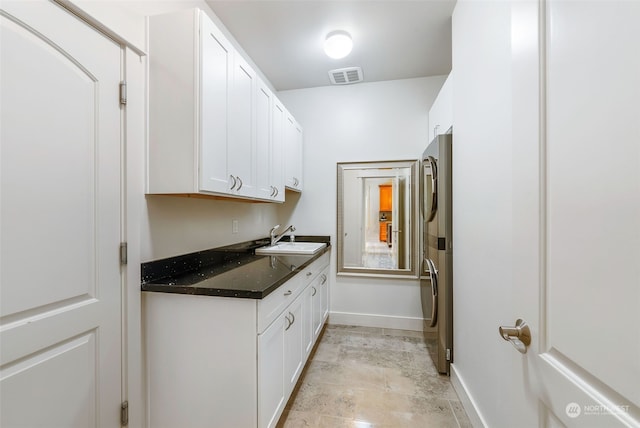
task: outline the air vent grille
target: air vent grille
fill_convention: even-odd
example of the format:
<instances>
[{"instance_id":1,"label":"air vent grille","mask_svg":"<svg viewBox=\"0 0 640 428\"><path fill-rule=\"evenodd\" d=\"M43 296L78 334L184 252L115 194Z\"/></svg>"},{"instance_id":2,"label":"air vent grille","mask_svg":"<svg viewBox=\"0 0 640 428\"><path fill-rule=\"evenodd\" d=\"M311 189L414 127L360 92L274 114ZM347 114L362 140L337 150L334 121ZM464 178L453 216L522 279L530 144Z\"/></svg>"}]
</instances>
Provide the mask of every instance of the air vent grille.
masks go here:
<instances>
[{"instance_id":1,"label":"air vent grille","mask_svg":"<svg viewBox=\"0 0 640 428\"><path fill-rule=\"evenodd\" d=\"M329 71L330 80L332 84L340 85L357 83L363 81L363 76L361 67L349 67L347 68L337 69Z\"/></svg>"}]
</instances>

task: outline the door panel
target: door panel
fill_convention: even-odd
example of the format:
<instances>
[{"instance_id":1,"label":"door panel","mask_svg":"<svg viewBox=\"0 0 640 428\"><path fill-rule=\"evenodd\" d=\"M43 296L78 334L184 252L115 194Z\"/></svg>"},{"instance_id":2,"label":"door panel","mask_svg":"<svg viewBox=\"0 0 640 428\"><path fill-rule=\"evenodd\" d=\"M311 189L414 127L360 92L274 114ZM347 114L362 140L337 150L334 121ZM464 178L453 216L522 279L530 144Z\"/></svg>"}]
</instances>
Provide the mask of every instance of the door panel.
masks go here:
<instances>
[{"instance_id":1,"label":"door panel","mask_svg":"<svg viewBox=\"0 0 640 428\"><path fill-rule=\"evenodd\" d=\"M120 109L118 98L122 48L51 2L3 2L0 19L2 30L1 72L0 221L0 285L2 297L0 307L0 376L2 404L0 425L99 426L118 426L121 391L121 285L119 260L120 226Z\"/></svg>"},{"instance_id":2,"label":"door panel","mask_svg":"<svg viewBox=\"0 0 640 428\"><path fill-rule=\"evenodd\" d=\"M95 406L69 406L69 403L95 402L95 393L97 385L96 372L96 330L78 338L59 344L30 356L23 360L3 370L2 393L3 404L2 419L2 426L14 426L15 421L20 421L20 426L81 427L95 426ZM37 403L37 411L24 412L24 403Z\"/></svg>"},{"instance_id":3,"label":"door panel","mask_svg":"<svg viewBox=\"0 0 640 428\"><path fill-rule=\"evenodd\" d=\"M3 95L7 101L3 102L3 124L8 127L3 133L2 160L2 174L12 183L3 183L3 201L2 222L12 227L3 228L3 240L16 244L3 254L3 280L15 281L29 271L30 280L19 287L9 287L3 290L1 307L3 316L80 297L84 299L95 296L96 251L85 251L95 246L96 207L92 197L74 198L66 195L91 195L96 183L95 169L98 138L95 123L98 107L96 103L96 79L73 59L53 45L15 22L3 20L3 44L12 47L3 52ZM67 105L64 114L53 114L51 106L41 105L44 93L49 100L64 100L70 93L74 95L74 102ZM73 117L77 124L65 131L65 139L43 138L42 129L56 131L62 122ZM27 255L46 254L47 269L33 269L35 259ZM59 278L64 287L50 287L50 278ZM58 251L60 243L70 243L67 251ZM33 123L38 126L18 126L21 122ZM73 160L74 168L63 167Z\"/></svg>"}]
</instances>

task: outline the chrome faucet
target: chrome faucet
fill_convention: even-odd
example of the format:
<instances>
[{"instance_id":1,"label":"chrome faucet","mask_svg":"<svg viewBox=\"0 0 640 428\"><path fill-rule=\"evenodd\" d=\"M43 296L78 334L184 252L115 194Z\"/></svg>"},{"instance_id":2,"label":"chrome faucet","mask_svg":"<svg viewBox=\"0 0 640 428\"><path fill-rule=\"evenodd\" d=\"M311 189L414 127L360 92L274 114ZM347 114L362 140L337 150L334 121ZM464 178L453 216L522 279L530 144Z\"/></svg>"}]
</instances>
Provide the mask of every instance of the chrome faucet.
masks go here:
<instances>
[{"instance_id":1,"label":"chrome faucet","mask_svg":"<svg viewBox=\"0 0 640 428\"><path fill-rule=\"evenodd\" d=\"M280 228L280 225L276 225L271 229L270 234L271 246L275 245L278 241L282 239L285 234L290 231L292 232L296 230L294 226L292 225L288 226L280 235L276 235L276 231Z\"/></svg>"}]
</instances>

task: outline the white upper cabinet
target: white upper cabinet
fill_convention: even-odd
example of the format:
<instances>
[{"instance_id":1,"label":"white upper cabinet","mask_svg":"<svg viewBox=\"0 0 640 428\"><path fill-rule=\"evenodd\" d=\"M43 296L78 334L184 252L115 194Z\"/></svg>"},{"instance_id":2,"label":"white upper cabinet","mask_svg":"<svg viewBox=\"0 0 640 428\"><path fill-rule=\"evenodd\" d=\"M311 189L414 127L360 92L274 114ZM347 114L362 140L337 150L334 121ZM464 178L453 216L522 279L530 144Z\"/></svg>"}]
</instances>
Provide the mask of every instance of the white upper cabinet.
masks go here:
<instances>
[{"instance_id":1,"label":"white upper cabinet","mask_svg":"<svg viewBox=\"0 0 640 428\"><path fill-rule=\"evenodd\" d=\"M452 73L450 73L442 87L429 112L429 139L431 140L439 134L446 134L453 125L453 91L452 93L453 80Z\"/></svg>"},{"instance_id":2,"label":"white upper cabinet","mask_svg":"<svg viewBox=\"0 0 640 428\"><path fill-rule=\"evenodd\" d=\"M229 179L231 181L230 194L258 198L254 166L256 154L255 147L256 110L257 86L257 80L256 73L240 55L236 54L234 58L234 68L229 117L229 137L227 147L227 152Z\"/></svg>"},{"instance_id":3,"label":"white upper cabinet","mask_svg":"<svg viewBox=\"0 0 640 428\"><path fill-rule=\"evenodd\" d=\"M256 179L257 189L262 198L270 198L275 193L272 186L271 179L271 150L273 141L272 134L272 115L273 95L263 82L259 82L256 95L256 130L256 154L255 158L256 166Z\"/></svg>"},{"instance_id":4,"label":"white upper cabinet","mask_svg":"<svg viewBox=\"0 0 640 428\"><path fill-rule=\"evenodd\" d=\"M285 172L285 184L288 189L298 191L302 191L302 175L303 171L302 164L302 159L303 133L302 128L291 114L286 111L284 128Z\"/></svg>"},{"instance_id":5,"label":"white upper cabinet","mask_svg":"<svg viewBox=\"0 0 640 428\"><path fill-rule=\"evenodd\" d=\"M150 128L148 154L148 194L194 194L284 202L284 171L283 148L289 138L294 139L295 132L286 130L286 110L249 64L203 11L193 9L164 15L151 16L149 20L149 88ZM300 172L292 182L292 188L300 189ZM301 157L292 160L301 171ZM291 121L301 133L301 129L291 116ZM302 134L295 136L301 145Z\"/></svg>"},{"instance_id":6,"label":"white upper cabinet","mask_svg":"<svg viewBox=\"0 0 640 428\"><path fill-rule=\"evenodd\" d=\"M200 143L198 148L196 132L193 139L194 151L200 150L199 163L200 172L199 191L226 193L230 188L230 175L227 169L228 115L234 67L233 47L203 12L200 16L200 65L199 69L200 105L199 123L200 127ZM188 145L190 141L164 141L163 135L154 135L152 130L150 142L150 158L151 166L155 166L159 163L166 167L162 171L149 170L157 173L151 177L150 185L159 180L157 187L171 189L170 184L163 181L171 178L173 174L190 173L182 170L178 171L179 165L166 165L171 162L170 158L159 157L155 151L158 143L162 143L167 148L166 155L173 144L175 152L180 150L179 145ZM160 56L154 61L156 51L167 48L152 44L151 77L151 95L158 95L151 99L151 112L156 108L165 107L167 112L173 115L179 114L169 100L158 97L168 96L166 81L156 81L152 78L163 72L155 61L166 67L165 59L168 63L171 59ZM151 130L156 126L169 126L173 121L161 115L156 115L151 114ZM156 38L163 36L158 33L164 33L161 26L153 34L152 41L161 42ZM183 94L184 99L194 97L198 84L187 94ZM197 112L189 108L192 115L197 115ZM197 176L197 171L193 171L192 175ZM158 17L159 21L167 17ZM192 62L197 62L198 58L194 58Z\"/></svg>"},{"instance_id":7,"label":"white upper cabinet","mask_svg":"<svg viewBox=\"0 0 640 428\"><path fill-rule=\"evenodd\" d=\"M259 198L280 202L284 202L284 175L282 155L282 121L284 108L264 82L258 80L256 107L256 173Z\"/></svg>"},{"instance_id":8,"label":"white upper cabinet","mask_svg":"<svg viewBox=\"0 0 640 428\"><path fill-rule=\"evenodd\" d=\"M272 140L272 147L270 151L271 160L270 164L271 168L270 175L271 177L270 182L274 189L274 201L283 202L285 198L285 172L284 167L285 163L284 156L284 140L285 136L284 131L286 110L281 102L274 96L272 96L273 101L271 110L272 114L272 126L271 130Z\"/></svg>"}]
</instances>

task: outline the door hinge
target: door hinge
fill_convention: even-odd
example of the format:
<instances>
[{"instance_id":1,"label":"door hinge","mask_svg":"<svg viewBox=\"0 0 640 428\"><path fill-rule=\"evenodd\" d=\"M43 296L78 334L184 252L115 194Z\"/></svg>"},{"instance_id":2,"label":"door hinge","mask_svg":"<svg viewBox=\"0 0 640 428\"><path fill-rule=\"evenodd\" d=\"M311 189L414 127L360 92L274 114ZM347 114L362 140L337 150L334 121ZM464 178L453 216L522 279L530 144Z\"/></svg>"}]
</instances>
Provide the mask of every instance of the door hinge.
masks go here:
<instances>
[{"instance_id":1,"label":"door hinge","mask_svg":"<svg viewBox=\"0 0 640 428\"><path fill-rule=\"evenodd\" d=\"M122 242L120 245L120 261L121 265L126 265L128 261L128 247L127 242Z\"/></svg>"},{"instance_id":2,"label":"door hinge","mask_svg":"<svg viewBox=\"0 0 640 428\"><path fill-rule=\"evenodd\" d=\"M452 349L448 348L446 350L446 361L451 361L451 350Z\"/></svg>"},{"instance_id":3,"label":"door hinge","mask_svg":"<svg viewBox=\"0 0 640 428\"><path fill-rule=\"evenodd\" d=\"M122 105L126 105L127 103L127 85L126 81L122 81L119 86L120 104Z\"/></svg>"},{"instance_id":4,"label":"door hinge","mask_svg":"<svg viewBox=\"0 0 640 428\"><path fill-rule=\"evenodd\" d=\"M124 401L121 405L121 426L127 426L128 424L129 419L128 410L128 401Z\"/></svg>"}]
</instances>

